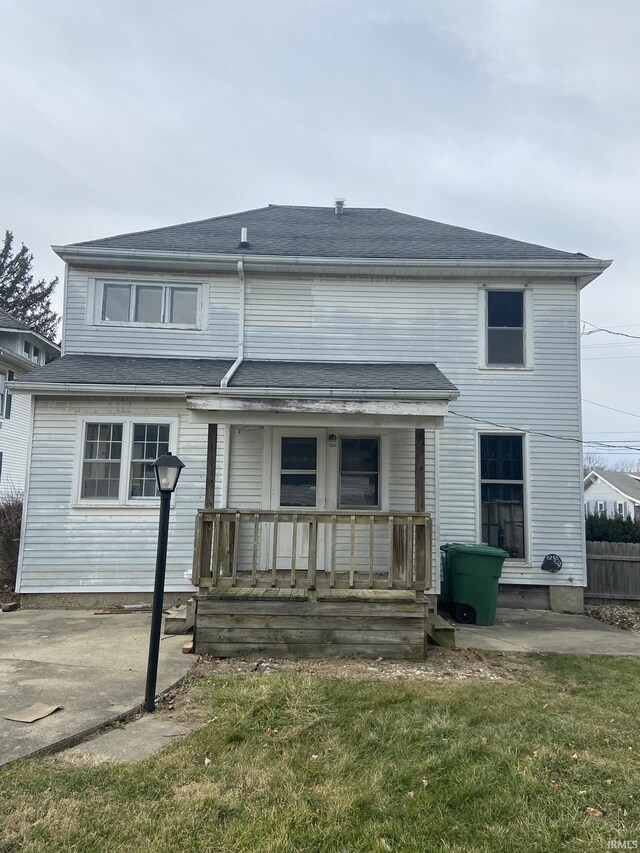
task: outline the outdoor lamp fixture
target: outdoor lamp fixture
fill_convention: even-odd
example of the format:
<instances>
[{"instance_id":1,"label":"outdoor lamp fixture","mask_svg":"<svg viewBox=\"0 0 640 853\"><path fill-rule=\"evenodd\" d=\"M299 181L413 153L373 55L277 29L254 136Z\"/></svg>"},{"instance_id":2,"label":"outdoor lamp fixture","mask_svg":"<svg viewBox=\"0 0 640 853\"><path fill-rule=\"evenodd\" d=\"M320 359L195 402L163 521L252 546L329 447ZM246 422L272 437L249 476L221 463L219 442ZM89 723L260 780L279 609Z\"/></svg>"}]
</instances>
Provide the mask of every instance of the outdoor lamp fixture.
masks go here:
<instances>
[{"instance_id":1,"label":"outdoor lamp fixture","mask_svg":"<svg viewBox=\"0 0 640 853\"><path fill-rule=\"evenodd\" d=\"M155 701L163 600L166 566L169 518L171 495L175 490L184 463L175 455L167 453L156 460L153 464L160 496L160 509L156 565L148 662L144 706L146 710L151 712L155 710Z\"/></svg>"}]
</instances>

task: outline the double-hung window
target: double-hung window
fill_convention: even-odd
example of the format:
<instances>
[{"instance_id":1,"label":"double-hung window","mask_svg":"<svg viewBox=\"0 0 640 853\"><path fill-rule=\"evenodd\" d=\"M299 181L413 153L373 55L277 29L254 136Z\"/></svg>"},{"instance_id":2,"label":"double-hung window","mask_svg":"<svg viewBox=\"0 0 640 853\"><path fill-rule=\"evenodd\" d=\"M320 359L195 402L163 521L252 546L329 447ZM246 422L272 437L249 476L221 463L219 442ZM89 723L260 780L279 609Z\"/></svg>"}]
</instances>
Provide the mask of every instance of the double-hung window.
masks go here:
<instances>
[{"instance_id":1,"label":"double-hung window","mask_svg":"<svg viewBox=\"0 0 640 853\"><path fill-rule=\"evenodd\" d=\"M525 542L524 439L522 435L504 434L482 434L480 438L480 477L481 499L482 541L491 546L502 548L514 559L526 559Z\"/></svg>"},{"instance_id":2,"label":"double-hung window","mask_svg":"<svg viewBox=\"0 0 640 853\"><path fill-rule=\"evenodd\" d=\"M525 316L525 295L523 290L486 290L486 365L493 367L524 367L526 363Z\"/></svg>"},{"instance_id":3,"label":"double-hung window","mask_svg":"<svg viewBox=\"0 0 640 853\"><path fill-rule=\"evenodd\" d=\"M120 504L133 503L143 500L152 500L158 495L153 462L160 456L168 452L172 435L172 424L160 422L100 421L84 422L82 469L79 493L80 502L95 503L107 502Z\"/></svg>"},{"instance_id":4,"label":"double-hung window","mask_svg":"<svg viewBox=\"0 0 640 853\"><path fill-rule=\"evenodd\" d=\"M195 285L131 283L115 281L107 281L102 284L100 319L106 323L138 323L148 325L169 325L194 328L198 326L199 287Z\"/></svg>"}]
</instances>

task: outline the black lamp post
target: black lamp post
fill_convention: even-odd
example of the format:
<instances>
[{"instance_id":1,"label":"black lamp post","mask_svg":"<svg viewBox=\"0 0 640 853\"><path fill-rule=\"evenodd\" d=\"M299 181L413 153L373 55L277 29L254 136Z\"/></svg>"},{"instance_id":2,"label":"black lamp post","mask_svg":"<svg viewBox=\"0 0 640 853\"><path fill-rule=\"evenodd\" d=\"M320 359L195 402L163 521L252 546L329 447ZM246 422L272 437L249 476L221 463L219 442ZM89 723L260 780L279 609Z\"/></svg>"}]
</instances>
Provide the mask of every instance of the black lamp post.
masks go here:
<instances>
[{"instance_id":1,"label":"black lamp post","mask_svg":"<svg viewBox=\"0 0 640 853\"><path fill-rule=\"evenodd\" d=\"M175 455L167 453L156 460L153 464L161 499L160 510L157 552L148 663L144 706L147 711L154 711L162 614L168 535L169 515L171 495L175 490L184 463Z\"/></svg>"}]
</instances>

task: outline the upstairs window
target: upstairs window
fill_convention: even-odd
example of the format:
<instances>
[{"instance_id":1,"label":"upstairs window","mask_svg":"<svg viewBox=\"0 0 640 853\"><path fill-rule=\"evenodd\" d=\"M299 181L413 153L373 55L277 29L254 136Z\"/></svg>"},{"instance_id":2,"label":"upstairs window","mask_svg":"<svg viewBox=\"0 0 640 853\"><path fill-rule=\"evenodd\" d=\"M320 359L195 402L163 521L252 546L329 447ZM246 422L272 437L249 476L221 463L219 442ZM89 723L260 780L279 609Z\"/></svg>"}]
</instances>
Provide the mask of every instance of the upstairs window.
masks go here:
<instances>
[{"instance_id":1,"label":"upstairs window","mask_svg":"<svg viewBox=\"0 0 640 853\"><path fill-rule=\"evenodd\" d=\"M23 347L24 357L28 359L32 358L31 357L31 346L29 342L25 341Z\"/></svg>"},{"instance_id":2,"label":"upstairs window","mask_svg":"<svg viewBox=\"0 0 640 853\"><path fill-rule=\"evenodd\" d=\"M195 328L198 324L198 304L199 290L197 286L188 286L169 284L153 284L110 282L104 282L102 288L101 321L109 323L138 323L148 325L175 325Z\"/></svg>"},{"instance_id":3,"label":"upstairs window","mask_svg":"<svg viewBox=\"0 0 640 853\"><path fill-rule=\"evenodd\" d=\"M33 347L32 354L32 361L38 364L40 363L40 348L34 345Z\"/></svg>"},{"instance_id":4,"label":"upstairs window","mask_svg":"<svg viewBox=\"0 0 640 853\"><path fill-rule=\"evenodd\" d=\"M501 290L488 290L486 294L486 305L487 327L486 341L487 347L486 360L487 366L525 366L525 356L524 292L520 290L513 291Z\"/></svg>"}]
</instances>

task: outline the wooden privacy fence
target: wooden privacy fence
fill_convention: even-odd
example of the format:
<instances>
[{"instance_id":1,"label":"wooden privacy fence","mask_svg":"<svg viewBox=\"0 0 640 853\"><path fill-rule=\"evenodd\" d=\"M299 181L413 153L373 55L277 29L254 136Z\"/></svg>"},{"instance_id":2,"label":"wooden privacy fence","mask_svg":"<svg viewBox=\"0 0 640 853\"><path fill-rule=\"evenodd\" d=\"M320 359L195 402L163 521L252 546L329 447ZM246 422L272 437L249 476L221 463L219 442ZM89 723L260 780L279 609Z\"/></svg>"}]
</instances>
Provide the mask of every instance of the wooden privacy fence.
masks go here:
<instances>
[{"instance_id":1,"label":"wooden privacy fence","mask_svg":"<svg viewBox=\"0 0 640 853\"><path fill-rule=\"evenodd\" d=\"M585 596L589 603L640 602L640 543L619 543L592 541L587 541L587 585Z\"/></svg>"},{"instance_id":2,"label":"wooden privacy fence","mask_svg":"<svg viewBox=\"0 0 640 853\"><path fill-rule=\"evenodd\" d=\"M195 529L193 584L201 587L230 586L264 586L314 589L318 587L372 589L379 588L423 590L431 587L432 561L431 519L428 513L396 513L353 511L214 510L198 510ZM290 551L284 567L278 543L286 536Z\"/></svg>"}]
</instances>

